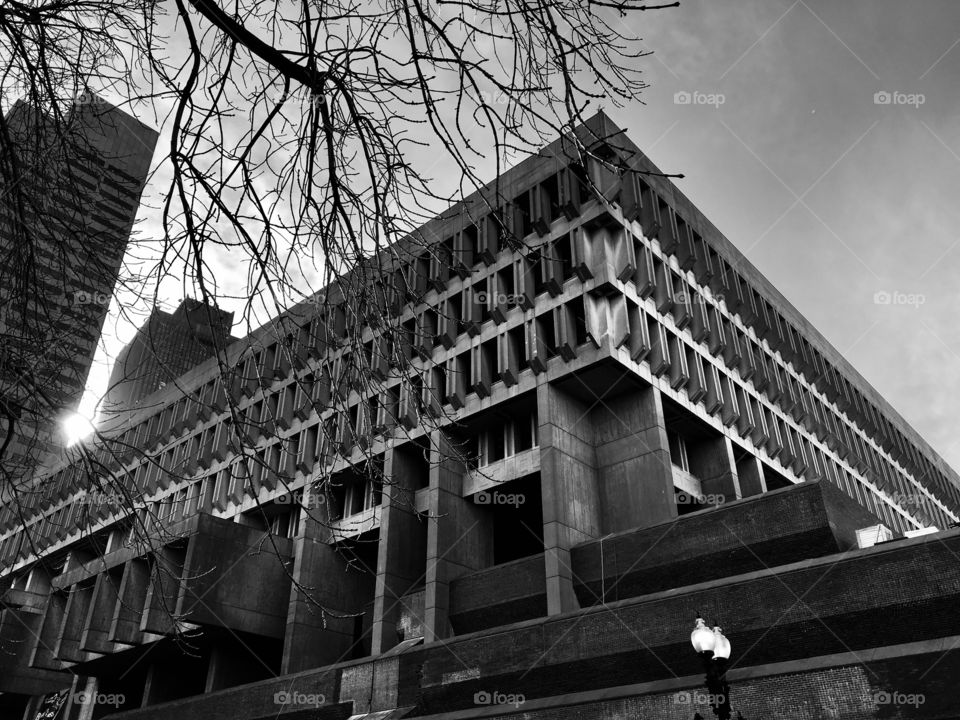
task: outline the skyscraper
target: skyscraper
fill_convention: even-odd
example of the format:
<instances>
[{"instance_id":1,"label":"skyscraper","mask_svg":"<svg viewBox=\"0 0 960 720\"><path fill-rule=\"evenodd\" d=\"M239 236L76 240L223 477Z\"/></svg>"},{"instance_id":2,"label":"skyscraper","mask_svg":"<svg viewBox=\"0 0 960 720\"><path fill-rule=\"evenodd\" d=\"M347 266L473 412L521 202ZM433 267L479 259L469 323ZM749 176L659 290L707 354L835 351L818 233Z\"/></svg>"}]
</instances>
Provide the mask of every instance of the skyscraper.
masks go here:
<instances>
[{"instance_id":1,"label":"skyscraper","mask_svg":"<svg viewBox=\"0 0 960 720\"><path fill-rule=\"evenodd\" d=\"M223 350L233 339L230 334L234 314L186 297L172 314L155 307L148 320L139 328L135 337L119 352L110 377L109 384L102 406L105 416L131 410L141 401L215 353L218 349Z\"/></svg>"},{"instance_id":2,"label":"skyscraper","mask_svg":"<svg viewBox=\"0 0 960 720\"><path fill-rule=\"evenodd\" d=\"M0 397L5 447L0 464L4 477L0 491L9 490L9 484L28 480L35 468L52 461L61 445L61 420L76 408L82 394L137 211L158 133L94 95L87 95L75 103L63 123L55 127L52 117L20 100L5 117L2 128L0 190L5 196L0 218Z\"/></svg>"}]
</instances>

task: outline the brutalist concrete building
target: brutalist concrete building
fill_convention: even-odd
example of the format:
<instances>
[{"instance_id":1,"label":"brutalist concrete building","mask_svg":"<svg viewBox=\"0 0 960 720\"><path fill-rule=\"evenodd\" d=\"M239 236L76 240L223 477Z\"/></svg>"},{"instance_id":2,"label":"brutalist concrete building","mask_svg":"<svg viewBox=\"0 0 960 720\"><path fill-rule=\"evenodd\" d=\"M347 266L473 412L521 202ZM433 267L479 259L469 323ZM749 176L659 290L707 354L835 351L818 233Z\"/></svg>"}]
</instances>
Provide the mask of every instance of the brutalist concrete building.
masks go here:
<instances>
[{"instance_id":1,"label":"brutalist concrete building","mask_svg":"<svg viewBox=\"0 0 960 720\"><path fill-rule=\"evenodd\" d=\"M8 707L33 718L41 708L71 718L444 718L690 718L712 712L689 635L697 614L720 624L731 641L730 706L745 718L960 718L953 686L960 667L958 484L957 475L605 116L598 115L580 131L595 157L582 163L560 140L506 172L493 187L430 222L421 232L432 244L415 243L392 254L384 321L338 300L336 287L204 362L146 400L112 433L121 451L102 456L104 468L136 495L135 510L111 498L99 503L80 462L56 467L23 517L0 516L0 688ZM366 323L359 345L341 342L346 329ZM374 384L350 376L361 354ZM145 527L156 542L146 544L133 527ZM386 327L400 328L384 351Z\"/></svg>"}]
</instances>

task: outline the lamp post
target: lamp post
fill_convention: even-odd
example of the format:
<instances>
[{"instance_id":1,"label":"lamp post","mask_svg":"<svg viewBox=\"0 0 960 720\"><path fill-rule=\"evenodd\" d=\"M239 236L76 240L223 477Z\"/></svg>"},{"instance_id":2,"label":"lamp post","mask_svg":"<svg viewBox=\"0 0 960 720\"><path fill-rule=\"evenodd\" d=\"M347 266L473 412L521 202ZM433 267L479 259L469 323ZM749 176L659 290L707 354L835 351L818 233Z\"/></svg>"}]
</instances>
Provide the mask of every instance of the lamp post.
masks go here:
<instances>
[{"instance_id":1,"label":"lamp post","mask_svg":"<svg viewBox=\"0 0 960 720\"><path fill-rule=\"evenodd\" d=\"M724 636L721 628L717 625L710 629L702 617L698 615L695 622L695 627L691 635L691 644L700 657L706 674L706 684L709 695L709 701L713 712L719 720L730 720L729 687L725 677L731 651L730 641Z\"/></svg>"}]
</instances>

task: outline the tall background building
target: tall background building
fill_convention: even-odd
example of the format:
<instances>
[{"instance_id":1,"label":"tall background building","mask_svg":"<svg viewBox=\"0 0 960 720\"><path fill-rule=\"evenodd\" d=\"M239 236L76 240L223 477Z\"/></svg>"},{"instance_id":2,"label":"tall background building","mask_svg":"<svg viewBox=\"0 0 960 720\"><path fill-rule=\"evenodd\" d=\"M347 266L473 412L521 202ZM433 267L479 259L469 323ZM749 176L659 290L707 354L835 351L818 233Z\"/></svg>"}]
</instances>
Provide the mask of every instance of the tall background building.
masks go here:
<instances>
[{"instance_id":1,"label":"tall background building","mask_svg":"<svg viewBox=\"0 0 960 720\"><path fill-rule=\"evenodd\" d=\"M137 406L142 400L228 345L233 339L230 334L234 314L186 297L172 314L155 307L146 323L138 330L135 338L121 350L116 359L102 405L103 411L107 415L129 410Z\"/></svg>"},{"instance_id":2,"label":"tall background building","mask_svg":"<svg viewBox=\"0 0 960 720\"><path fill-rule=\"evenodd\" d=\"M733 645L730 679L734 708L745 718L864 718L895 717L956 718L955 686L960 592L960 479L866 381L602 113L579 131L592 156L584 167L558 140L422 229L423 242L401 243L378 286L389 290L375 308L331 285L318 301L298 306L146 398L93 454L101 465L64 461L44 477L44 495L21 516L0 512L0 687L11 706L29 714L70 689L65 717L195 718L454 719L692 718L711 714L700 663L689 643L696 613L721 622ZM103 492L104 487L132 491L133 503Z\"/></svg>"},{"instance_id":3,"label":"tall background building","mask_svg":"<svg viewBox=\"0 0 960 720\"><path fill-rule=\"evenodd\" d=\"M11 484L28 480L35 469L53 461L62 449L62 421L78 407L132 228L158 133L93 94L74 104L63 124L54 129L52 118L21 101L4 117L5 138L0 190L5 197L0 215L0 401L6 409L2 433L7 443L0 462L0 492L5 500ZM17 416L12 428L7 423L11 416Z\"/></svg>"}]
</instances>

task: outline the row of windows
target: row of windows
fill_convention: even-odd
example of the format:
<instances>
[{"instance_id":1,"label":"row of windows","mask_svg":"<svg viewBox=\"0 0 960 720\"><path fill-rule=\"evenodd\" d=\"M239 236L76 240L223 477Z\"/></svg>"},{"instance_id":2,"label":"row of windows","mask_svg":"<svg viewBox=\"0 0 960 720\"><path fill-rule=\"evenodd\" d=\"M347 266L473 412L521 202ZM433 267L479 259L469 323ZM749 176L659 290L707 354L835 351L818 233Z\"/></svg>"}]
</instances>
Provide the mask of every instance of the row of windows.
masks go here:
<instances>
[{"instance_id":1,"label":"row of windows","mask_svg":"<svg viewBox=\"0 0 960 720\"><path fill-rule=\"evenodd\" d=\"M960 492L877 408L838 371L788 322L722 257L636 172L625 172L616 186L620 192L613 197L619 203L628 222L637 222L647 238L656 239L664 253L675 256L682 270L692 272L700 284L710 287L715 296L720 296L729 311L737 314L745 325L751 327L773 352L779 352L782 357L808 385L814 386L878 441L879 445L916 476L935 482L946 503L960 503ZM644 274L656 274L646 257L636 257L638 293L643 291ZM606 180L608 188L616 184ZM610 171L599 169L599 175Z\"/></svg>"},{"instance_id":2,"label":"row of windows","mask_svg":"<svg viewBox=\"0 0 960 720\"><path fill-rule=\"evenodd\" d=\"M827 440L833 450L863 473L870 473L883 478L880 484L905 492L904 484L909 483L856 427L814 391L804 375L771 350L768 342L762 342L742 329L721 310L720 300L709 300L691 280L703 282L711 278L710 273L697 274L697 258L704 259L703 267L709 267L708 254L695 249L702 246L695 243L687 256L690 273L674 268L656 253L653 244L619 228L610 232L600 233L607 256L601 259L601 264L613 258L613 270L619 279L628 281L641 299L650 298L659 313L672 319L674 326L681 330L687 329L694 340L707 346L712 354L776 403L809 431ZM930 509L939 525L950 521L950 517L932 502ZM632 344L642 343L641 336L635 328L631 338ZM639 328L640 332L656 337L657 330ZM663 363L663 358L654 353L652 363Z\"/></svg>"}]
</instances>

